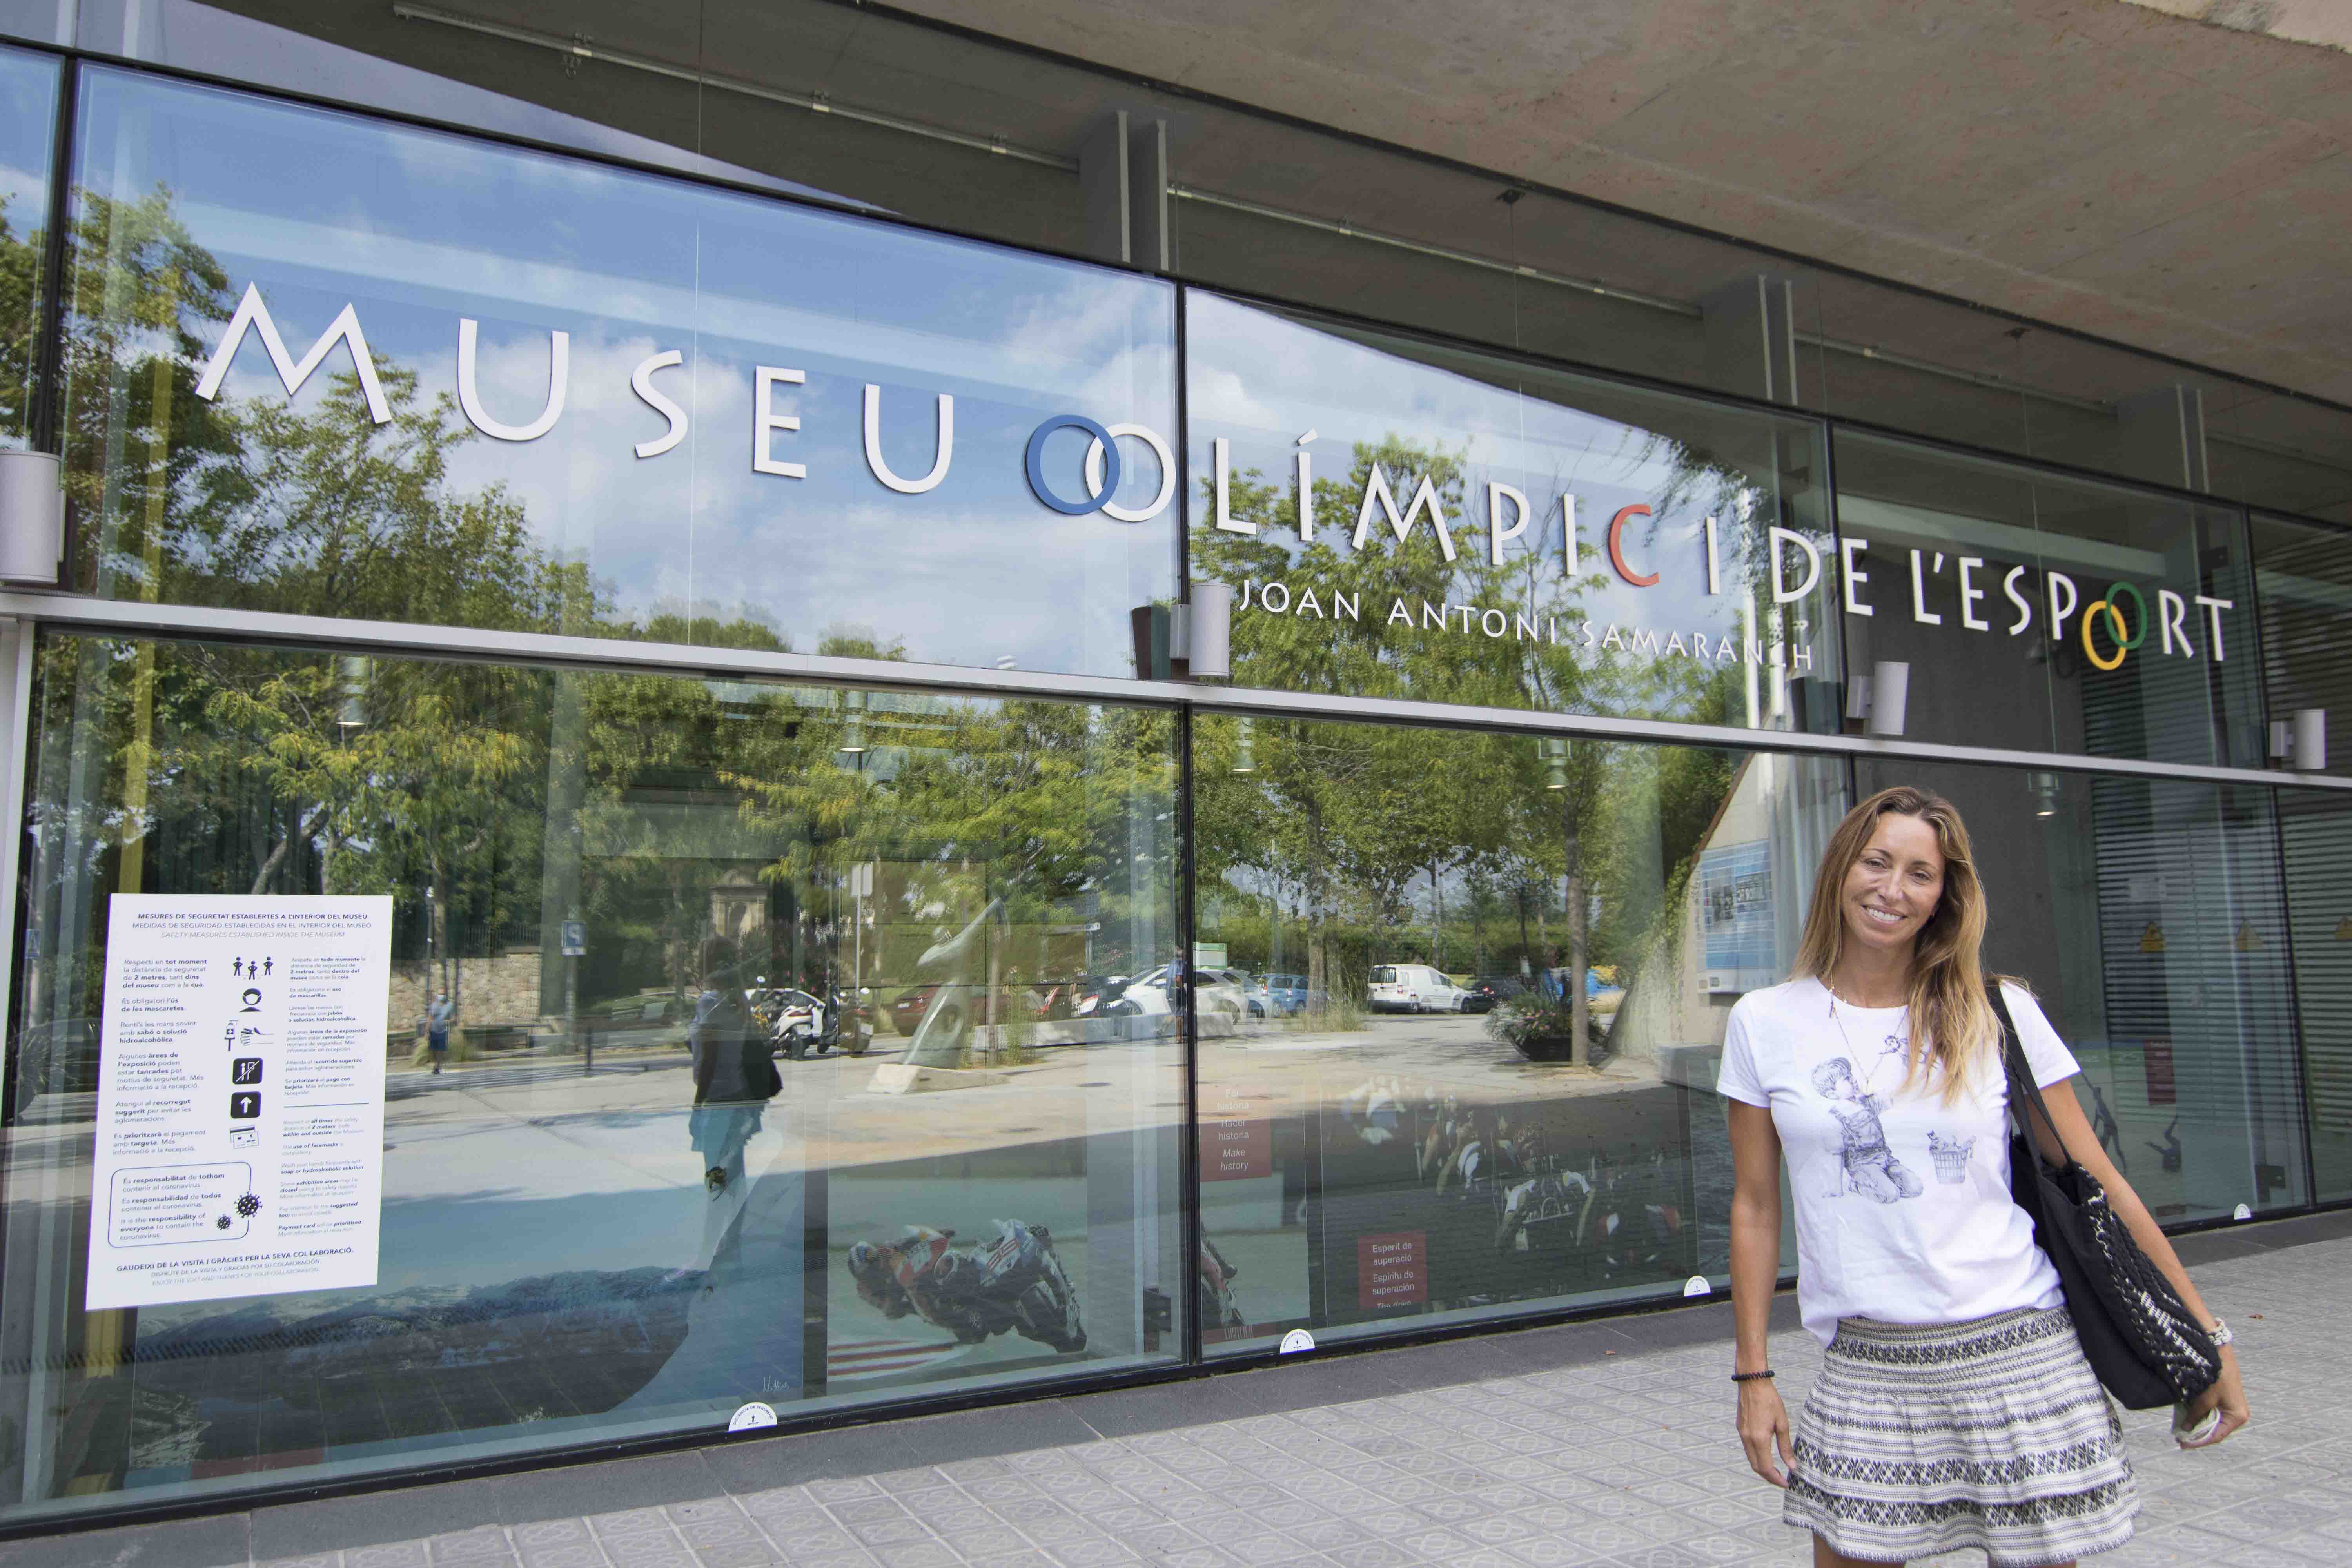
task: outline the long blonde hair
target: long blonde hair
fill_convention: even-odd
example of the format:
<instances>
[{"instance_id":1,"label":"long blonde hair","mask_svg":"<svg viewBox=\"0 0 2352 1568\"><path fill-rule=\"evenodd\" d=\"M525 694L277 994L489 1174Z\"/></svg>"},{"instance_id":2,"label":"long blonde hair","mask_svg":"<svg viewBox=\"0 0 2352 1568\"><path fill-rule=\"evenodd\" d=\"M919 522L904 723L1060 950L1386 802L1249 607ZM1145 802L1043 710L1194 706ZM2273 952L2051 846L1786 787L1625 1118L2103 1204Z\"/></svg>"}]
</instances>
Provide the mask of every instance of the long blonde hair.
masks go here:
<instances>
[{"instance_id":1,"label":"long blonde hair","mask_svg":"<svg viewBox=\"0 0 2352 1568\"><path fill-rule=\"evenodd\" d=\"M1931 791L1899 785L1878 793L1858 804L1834 831L1822 857L1793 973L1828 983L1841 957L1847 934L1841 894L1851 868L1868 847L1881 817L1894 813L1923 820L1934 830L1946 865L1940 900L1916 939L1907 985L1913 1041L1927 1040L1926 1050L1946 1073L1942 1102L1952 1105L1999 1051L2000 1028L1987 996L1980 949L1990 915L1964 823L1952 803ZM1927 1057L1916 1047L1909 1055L1903 1087L1907 1089Z\"/></svg>"}]
</instances>

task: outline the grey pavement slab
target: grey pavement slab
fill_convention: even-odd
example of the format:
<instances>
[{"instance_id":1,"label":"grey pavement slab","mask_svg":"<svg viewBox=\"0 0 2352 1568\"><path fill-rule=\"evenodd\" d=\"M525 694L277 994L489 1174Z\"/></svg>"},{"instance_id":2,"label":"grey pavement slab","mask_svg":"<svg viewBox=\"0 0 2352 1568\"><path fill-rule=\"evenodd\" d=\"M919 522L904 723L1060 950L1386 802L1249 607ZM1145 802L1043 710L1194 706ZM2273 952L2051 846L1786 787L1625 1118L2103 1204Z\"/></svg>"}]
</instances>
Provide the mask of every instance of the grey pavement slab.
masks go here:
<instances>
[{"instance_id":1,"label":"grey pavement slab","mask_svg":"<svg viewBox=\"0 0 2352 1568\"><path fill-rule=\"evenodd\" d=\"M1139 1563L1189 1567L1706 1568L1809 1563L1806 1539L1779 1523L1778 1495L1748 1473L1730 1427L1728 1304L1687 1309L1296 1363L1200 1380L647 1456L0 1543L0 1568L749 1568L761 1563L848 1568L1076 1568ZM2187 1237L2179 1244L2209 1299L2237 1328L2256 1423L2221 1449L2184 1456L2168 1441L2164 1413L2127 1415L2126 1426L2145 1501L2138 1539L2102 1568L2189 1563L2287 1567L2352 1563L2352 1419L2337 1398L2352 1359L2352 1215L2329 1215ZM1773 1358L1793 1403L1820 1364L1785 1297L1775 1303Z\"/></svg>"}]
</instances>

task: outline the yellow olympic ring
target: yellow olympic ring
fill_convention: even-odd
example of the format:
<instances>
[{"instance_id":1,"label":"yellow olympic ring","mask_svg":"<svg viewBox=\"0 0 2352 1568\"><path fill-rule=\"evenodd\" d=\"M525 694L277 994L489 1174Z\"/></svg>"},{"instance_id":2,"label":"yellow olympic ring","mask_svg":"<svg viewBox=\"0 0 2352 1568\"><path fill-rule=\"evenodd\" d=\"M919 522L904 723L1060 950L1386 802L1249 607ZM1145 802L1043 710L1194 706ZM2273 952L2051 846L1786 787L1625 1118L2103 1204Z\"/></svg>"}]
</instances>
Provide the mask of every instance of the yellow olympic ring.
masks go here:
<instances>
[{"instance_id":1,"label":"yellow olympic ring","mask_svg":"<svg viewBox=\"0 0 2352 1568\"><path fill-rule=\"evenodd\" d=\"M2103 671L2111 671L2120 667L2126 657L2125 641L2126 627L2119 609L2104 598L2095 602L2084 610L2081 622L2081 637L2086 657L2093 665ZM2095 619L2104 609L2109 621L2113 638L2118 646L2112 659L2103 661L2093 647L2092 632Z\"/></svg>"}]
</instances>

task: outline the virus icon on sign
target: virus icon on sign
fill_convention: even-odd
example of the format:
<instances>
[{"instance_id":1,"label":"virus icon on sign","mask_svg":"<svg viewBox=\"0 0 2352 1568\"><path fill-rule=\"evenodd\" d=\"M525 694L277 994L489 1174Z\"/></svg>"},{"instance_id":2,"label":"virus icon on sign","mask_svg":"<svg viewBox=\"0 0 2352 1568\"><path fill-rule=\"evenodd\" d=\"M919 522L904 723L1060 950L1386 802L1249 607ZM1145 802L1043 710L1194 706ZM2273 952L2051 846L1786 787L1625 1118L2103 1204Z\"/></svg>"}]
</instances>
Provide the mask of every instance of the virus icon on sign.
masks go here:
<instances>
[{"instance_id":1,"label":"virus icon on sign","mask_svg":"<svg viewBox=\"0 0 2352 1568\"><path fill-rule=\"evenodd\" d=\"M231 1227L232 1222L228 1215L223 1215L216 1218L216 1228L226 1231Z\"/></svg>"},{"instance_id":2,"label":"virus icon on sign","mask_svg":"<svg viewBox=\"0 0 2352 1568\"><path fill-rule=\"evenodd\" d=\"M236 1211L240 1215L248 1218L258 1213L262 1206L261 1201L255 1194L248 1193L238 1199L236 1205Z\"/></svg>"}]
</instances>

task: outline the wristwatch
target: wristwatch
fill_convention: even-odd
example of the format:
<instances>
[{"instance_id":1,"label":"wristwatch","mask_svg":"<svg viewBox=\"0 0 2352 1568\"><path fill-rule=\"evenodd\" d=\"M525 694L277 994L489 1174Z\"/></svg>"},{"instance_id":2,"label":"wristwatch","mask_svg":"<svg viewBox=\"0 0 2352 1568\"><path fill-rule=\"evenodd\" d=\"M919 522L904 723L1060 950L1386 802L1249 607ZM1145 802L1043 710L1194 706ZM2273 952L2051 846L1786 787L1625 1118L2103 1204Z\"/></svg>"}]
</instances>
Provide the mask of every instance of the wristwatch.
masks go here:
<instances>
[{"instance_id":1,"label":"wristwatch","mask_svg":"<svg viewBox=\"0 0 2352 1568\"><path fill-rule=\"evenodd\" d=\"M2209 1337L2217 1347L2232 1344L2234 1337L2226 1321L2217 1317L2209 1331Z\"/></svg>"}]
</instances>

